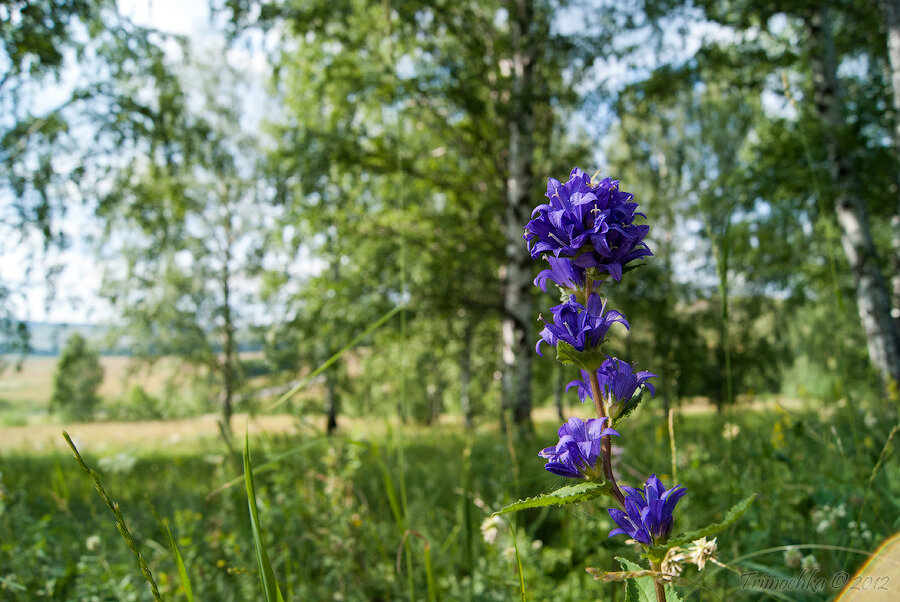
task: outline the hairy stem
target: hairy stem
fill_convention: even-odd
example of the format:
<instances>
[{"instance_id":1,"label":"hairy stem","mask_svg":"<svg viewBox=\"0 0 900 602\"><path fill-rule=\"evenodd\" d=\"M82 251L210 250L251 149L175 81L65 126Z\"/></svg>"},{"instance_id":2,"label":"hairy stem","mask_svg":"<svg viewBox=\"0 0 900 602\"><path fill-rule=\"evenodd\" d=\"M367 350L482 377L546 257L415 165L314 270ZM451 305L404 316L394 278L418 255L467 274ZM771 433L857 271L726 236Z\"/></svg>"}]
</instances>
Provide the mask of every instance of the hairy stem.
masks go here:
<instances>
[{"instance_id":1,"label":"hairy stem","mask_svg":"<svg viewBox=\"0 0 900 602\"><path fill-rule=\"evenodd\" d=\"M611 483L613 495L620 506L624 509L624 497L617 484L611 466L611 436L607 435L601 438L602 444L602 460L604 476L607 481ZM607 417L604 409L598 377L595 370L590 370L589 376L593 399L597 413L599 418L602 419Z\"/></svg>"},{"instance_id":2,"label":"hairy stem","mask_svg":"<svg viewBox=\"0 0 900 602\"><path fill-rule=\"evenodd\" d=\"M661 571L661 564L651 560L651 568L655 573L653 578L656 596L658 602L666 602L666 596L663 583L659 575Z\"/></svg>"}]
</instances>

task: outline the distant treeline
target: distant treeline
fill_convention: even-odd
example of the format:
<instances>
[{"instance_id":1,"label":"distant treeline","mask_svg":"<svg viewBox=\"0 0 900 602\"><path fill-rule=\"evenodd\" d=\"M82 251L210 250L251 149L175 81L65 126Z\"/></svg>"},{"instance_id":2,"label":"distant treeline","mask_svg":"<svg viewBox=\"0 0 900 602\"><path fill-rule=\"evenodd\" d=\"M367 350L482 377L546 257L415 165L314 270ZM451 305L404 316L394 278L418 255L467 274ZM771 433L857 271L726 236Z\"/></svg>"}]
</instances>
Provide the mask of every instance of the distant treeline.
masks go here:
<instances>
[{"instance_id":1,"label":"distant treeline","mask_svg":"<svg viewBox=\"0 0 900 602\"><path fill-rule=\"evenodd\" d=\"M112 330L109 326L94 324L80 324L33 322L27 322L29 337L29 346L28 355L44 357L51 357L59 355L67 340L73 333L78 332L94 347L104 356L131 356L132 352L127 345L110 343ZM262 345L260 341L244 340L237 342L238 353L262 351ZM18 350L0 343L0 354L16 354Z\"/></svg>"}]
</instances>

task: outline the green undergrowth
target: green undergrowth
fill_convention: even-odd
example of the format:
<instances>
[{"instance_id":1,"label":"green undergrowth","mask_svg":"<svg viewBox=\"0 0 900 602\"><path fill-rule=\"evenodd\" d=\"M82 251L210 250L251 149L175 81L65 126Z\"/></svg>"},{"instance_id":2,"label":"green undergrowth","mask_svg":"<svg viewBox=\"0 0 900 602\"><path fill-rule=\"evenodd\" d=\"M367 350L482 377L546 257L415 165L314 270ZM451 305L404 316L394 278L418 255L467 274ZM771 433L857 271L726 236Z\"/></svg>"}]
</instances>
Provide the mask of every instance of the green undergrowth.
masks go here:
<instances>
[{"instance_id":1,"label":"green undergrowth","mask_svg":"<svg viewBox=\"0 0 900 602\"><path fill-rule=\"evenodd\" d=\"M539 424L532 440L510 441L500 432L469 434L457 428L395 430L367 439L265 436L250 438L260 530L284 600L512 600L519 599L522 582L529 600L624 599L624 584L596 582L585 567L618 572L617 556L637 560L636 550L624 543L624 537L606 538L613 526L600 501L574 506L541 508L490 519L491 513L516 500L548 492L567 482L544 471L536 451L555 442L556 424ZM814 413L748 412L676 418L677 481L689 489L677 512L675 531L686 531L723 519L717 514L753 492L760 495L742 519L719 536L718 558L736 571L710 565L701 573L687 567L677 588L685 599L758 600L760 592L742 591L738 572L758 571L785 578L800 576L799 558L825 576L858 568L868 551L900 528L900 479L892 442L875 477L871 478L893 424L889 420L867 421L863 409L844 407ZM91 441L81 441L78 448L120 509L165 599L187 599L165 525L169 526L197 600L257 600L261 591L240 457L231 457L215 444L208 450L143 453L140 448L107 456L91 453ZM0 455L0 597L4 600L150 600L150 590L91 481L67 452L36 456ZM651 472L674 483L668 429L656 427L665 421L640 415L619 429L631 452L615 465L623 483L636 485ZM836 591L790 592L791 600L831 599Z\"/></svg>"}]
</instances>

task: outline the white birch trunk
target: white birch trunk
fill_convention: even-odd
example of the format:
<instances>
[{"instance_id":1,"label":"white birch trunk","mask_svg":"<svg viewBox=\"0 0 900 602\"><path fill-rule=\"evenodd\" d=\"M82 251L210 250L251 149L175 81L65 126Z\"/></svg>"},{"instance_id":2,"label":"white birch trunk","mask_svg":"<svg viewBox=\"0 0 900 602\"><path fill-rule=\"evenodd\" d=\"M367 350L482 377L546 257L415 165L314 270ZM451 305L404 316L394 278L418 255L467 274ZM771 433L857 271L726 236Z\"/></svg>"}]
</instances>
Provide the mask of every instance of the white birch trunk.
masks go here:
<instances>
[{"instance_id":1,"label":"white birch trunk","mask_svg":"<svg viewBox=\"0 0 900 602\"><path fill-rule=\"evenodd\" d=\"M508 174L506 185L507 198L505 220L506 244L506 265L503 274L505 315L502 326L503 394L504 409L511 410L514 423L530 429L531 395L531 336L532 310L531 293L533 264L524 244L523 229L530 217L533 204L530 194L532 186L534 111L532 92L535 53L533 36L529 35L533 16L532 0L514 0L511 4L510 13L512 48L512 94L510 104Z\"/></svg>"},{"instance_id":2,"label":"white birch trunk","mask_svg":"<svg viewBox=\"0 0 900 602\"><path fill-rule=\"evenodd\" d=\"M827 10L823 5L814 9L806 22L811 44L811 63L814 85L816 110L822 122L832 184L834 188L834 208L841 235L841 243L854 277L859 316L866 336L870 359L886 385L900 382L900 335L895 321L891 315L891 301L885 280L880 270L876 250L871 234L866 206L858 194L857 176L851 157L841 146L839 133L844 126L835 52Z\"/></svg>"},{"instance_id":3,"label":"white birch trunk","mask_svg":"<svg viewBox=\"0 0 900 602\"><path fill-rule=\"evenodd\" d=\"M891 79L893 91L893 103L895 111L894 147L898 160L900 160L900 0L884 0L883 5L887 26L888 57L891 71ZM898 199L898 208L897 213L892 219L892 266L893 272L891 278L892 317L896 320L900 319L900 199ZM900 193L900 174L898 174L898 193Z\"/></svg>"}]
</instances>

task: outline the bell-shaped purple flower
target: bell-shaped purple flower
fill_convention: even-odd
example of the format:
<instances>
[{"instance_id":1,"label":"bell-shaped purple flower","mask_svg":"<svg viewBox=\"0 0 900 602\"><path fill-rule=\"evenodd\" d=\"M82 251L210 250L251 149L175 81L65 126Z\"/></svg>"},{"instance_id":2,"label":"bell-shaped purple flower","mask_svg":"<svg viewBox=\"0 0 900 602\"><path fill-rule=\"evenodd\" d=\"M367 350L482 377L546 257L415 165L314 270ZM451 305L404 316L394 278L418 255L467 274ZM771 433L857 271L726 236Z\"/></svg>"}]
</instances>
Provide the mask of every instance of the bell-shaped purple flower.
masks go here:
<instances>
[{"instance_id":1,"label":"bell-shaped purple flower","mask_svg":"<svg viewBox=\"0 0 900 602\"><path fill-rule=\"evenodd\" d=\"M625 493L625 511L618 509L608 509L609 515L619 527L609 532L609 538L619 534L625 534L645 545L657 545L665 543L671 533L673 522L672 512L680 498L686 493L686 489L679 485L667 490L655 474L646 480L644 489L637 489L625 486L620 487Z\"/></svg>"},{"instance_id":2,"label":"bell-shaped purple flower","mask_svg":"<svg viewBox=\"0 0 900 602\"><path fill-rule=\"evenodd\" d=\"M542 339L536 343L536 352L542 356L540 345L546 343L555 347L559 341L565 341L577 351L594 350L605 340L607 332L614 322L621 322L627 329L631 326L620 312L613 310L605 311L607 302L601 299L596 293L592 293L588 298L586 307L577 302L574 295L565 303L551 308L553 323L545 322L545 326L540 333Z\"/></svg>"},{"instance_id":3,"label":"bell-shaped purple flower","mask_svg":"<svg viewBox=\"0 0 900 602\"><path fill-rule=\"evenodd\" d=\"M655 395L655 387L647 381L657 375L647 371L634 372L631 365L616 358L608 356L597 371L598 382L603 397L602 402L606 404L607 414L614 420L625 410L627 405L641 386L645 386L650 392L651 396ZM581 371L583 380L574 380L567 384L566 391L577 386L577 393L582 403L592 397L589 374L586 370Z\"/></svg>"},{"instance_id":4,"label":"bell-shaped purple flower","mask_svg":"<svg viewBox=\"0 0 900 602\"><path fill-rule=\"evenodd\" d=\"M602 217L595 219L591 211L598 202L592 188L590 176L576 167L570 174L569 180L564 184L552 178L549 178L546 195L551 203L538 205L532 213L532 220L526 225L524 239L529 242L528 249L535 260L543 253L551 253L556 257L564 256L571 257L579 253L582 246L590 242L589 238L592 233L604 231L606 227Z\"/></svg>"},{"instance_id":5,"label":"bell-shaped purple flower","mask_svg":"<svg viewBox=\"0 0 900 602\"><path fill-rule=\"evenodd\" d=\"M606 272L616 281L621 279L624 266L634 260L652 254L643 241L649 231L649 226L633 224L635 217L646 215L636 212L638 204L631 201L633 195L619 190L617 181L607 178L596 184L580 169L574 168L565 184L550 177L546 195L551 202L537 206L525 228L524 237L533 258L550 254L555 257L570 257L578 268L594 268L600 273Z\"/></svg>"},{"instance_id":6,"label":"bell-shaped purple flower","mask_svg":"<svg viewBox=\"0 0 900 602\"><path fill-rule=\"evenodd\" d=\"M575 266L572 260L567 258L558 258L551 256L545 256L550 265L550 269L542 270L534 280L534 284L546 293L548 280L560 287L572 291L583 289L586 283L585 274L586 269Z\"/></svg>"},{"instance_id":7,"label":"bell-shaped purple flower","mask_svg":"<svg viewBox=\"0 0 900 602\"><path fill-rule=\"evenodd\" d=\"M574 416L561 426L558 432L559 441L556 446L543 449L538 455L549 460L545 467L548 471L561 476L584 479L602 479L601 450L601 437L609 435L620 436L615 429L605 427L608 419L589 419L585 422Z\"/></svg>"}]
</instances>

